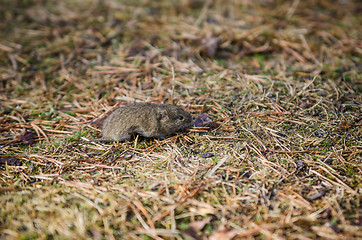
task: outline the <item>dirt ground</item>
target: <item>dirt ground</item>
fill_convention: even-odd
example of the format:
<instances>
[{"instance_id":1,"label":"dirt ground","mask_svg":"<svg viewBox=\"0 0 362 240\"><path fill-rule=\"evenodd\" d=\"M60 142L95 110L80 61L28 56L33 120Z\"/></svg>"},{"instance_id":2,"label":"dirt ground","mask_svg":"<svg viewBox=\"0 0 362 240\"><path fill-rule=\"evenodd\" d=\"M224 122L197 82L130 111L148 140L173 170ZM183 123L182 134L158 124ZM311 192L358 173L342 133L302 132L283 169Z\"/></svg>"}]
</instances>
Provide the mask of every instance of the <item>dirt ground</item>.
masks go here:
<instances>
[{"instance_id":1,"label":"dirt ground","mask_svg":"<svg viewBox=\"0 0 362 240\"><path fill-rule=\"evenodd\" d=\"M1 0L0 8L0 239L194 239L198 240L237 239L362 239L361 182L362 144L362 96L361 58L362 52L362 5L360 1L344 0L334 1L228 0L138 0L134 1L114 0ZM135 134L129 142L88 142L101 136L100 126L104 117L117 107L134 102L166 103L179 106L191 113L195 120L204 112L211 122L173 135L165 139L146 138Z\"/></svg>"}]
</instances>

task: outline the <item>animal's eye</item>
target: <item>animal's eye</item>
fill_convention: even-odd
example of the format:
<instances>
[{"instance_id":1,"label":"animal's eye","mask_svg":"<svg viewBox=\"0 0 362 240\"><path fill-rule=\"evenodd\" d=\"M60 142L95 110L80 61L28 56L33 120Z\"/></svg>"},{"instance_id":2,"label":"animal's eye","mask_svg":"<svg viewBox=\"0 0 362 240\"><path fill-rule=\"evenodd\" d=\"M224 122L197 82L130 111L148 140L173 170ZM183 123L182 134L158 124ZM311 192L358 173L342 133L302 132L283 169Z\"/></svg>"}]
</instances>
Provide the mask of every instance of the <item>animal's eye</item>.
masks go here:
<instances>
[{"instance_id":1,"label":"animal's eye","mask_svg":"<svg viewBox=\"0 0 362 240\"><path fill-rule=\"evenodd\" d=\"M184 117L180 115L181 116L176 117L180 120L183 120L184 118Z\"/></svg>"}]
</instances>

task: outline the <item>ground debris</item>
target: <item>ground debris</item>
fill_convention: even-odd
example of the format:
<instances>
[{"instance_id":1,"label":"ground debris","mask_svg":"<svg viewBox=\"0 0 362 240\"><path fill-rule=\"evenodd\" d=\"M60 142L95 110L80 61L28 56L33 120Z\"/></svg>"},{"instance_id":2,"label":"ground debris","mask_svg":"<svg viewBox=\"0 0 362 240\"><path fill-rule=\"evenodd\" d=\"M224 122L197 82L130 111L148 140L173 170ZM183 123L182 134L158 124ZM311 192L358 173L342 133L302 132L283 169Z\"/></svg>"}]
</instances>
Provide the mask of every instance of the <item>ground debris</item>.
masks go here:
<instances>
[{"instance_id":1,"label":"ground debris","mask_svg":"<svg viewBox=\"0 0 362 240\"><path fill-rule=\"evenodd\" d=\"M196 239L361 239L361 156L361 26L360 5L358 1L257 1L149 1L97 0L75 1L70 0L22 1L2 0L0 29L0 173L1 239L181 239L186 237ZM120 106L136 102L151 102L177 105L191 113L196 126L163 138L147 138L134 134L131 141L87 141L101 137L101 120Z\"/></svg>"}]
</instances>

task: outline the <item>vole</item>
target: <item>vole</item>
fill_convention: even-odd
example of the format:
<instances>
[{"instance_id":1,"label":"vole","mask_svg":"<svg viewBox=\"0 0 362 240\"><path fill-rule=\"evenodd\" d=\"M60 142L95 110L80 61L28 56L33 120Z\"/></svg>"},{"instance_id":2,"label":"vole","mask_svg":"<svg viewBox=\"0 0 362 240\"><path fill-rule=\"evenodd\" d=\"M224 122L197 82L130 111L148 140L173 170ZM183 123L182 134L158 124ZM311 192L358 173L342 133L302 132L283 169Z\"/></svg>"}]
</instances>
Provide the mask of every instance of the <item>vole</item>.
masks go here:
<instances>
[{"instance_id":1,"label":"vole","mask_svg":"<svg viewBox=\"0 0 362 240\"><path fill-rule=\"evenodd\" d=\"M163 138L177 131L191 126L193 122L191 115L189 113L178 107L164 104L142 103L136 103L130 104L118 108L111 113L105 120L102 127L102 135L104 140L113 140L115 141L130 140L130 134L134 132L146 137L152 137Z\"/></svg>"}]
</instances>

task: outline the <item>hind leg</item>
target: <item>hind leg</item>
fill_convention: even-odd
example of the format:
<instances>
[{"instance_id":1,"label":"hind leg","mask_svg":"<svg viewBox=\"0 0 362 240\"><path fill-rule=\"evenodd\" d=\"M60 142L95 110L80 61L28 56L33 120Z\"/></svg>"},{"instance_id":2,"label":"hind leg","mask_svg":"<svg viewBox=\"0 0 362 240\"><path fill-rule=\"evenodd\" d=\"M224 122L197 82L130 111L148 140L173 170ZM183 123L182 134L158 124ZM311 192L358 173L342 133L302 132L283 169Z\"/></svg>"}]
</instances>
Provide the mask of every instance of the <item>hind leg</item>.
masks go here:
<instances>
[{"instance_id":1,"label":"hind leg","mask_svg":"<svg viewBox=\"0 0 362 240\"><path fill-rule=\"evenodd\" d=\"M130 140L131 137L130 134L126 133L128 134L121 134L117 136L115 140L118 141Z\"/></svg>"}]
</instances>

